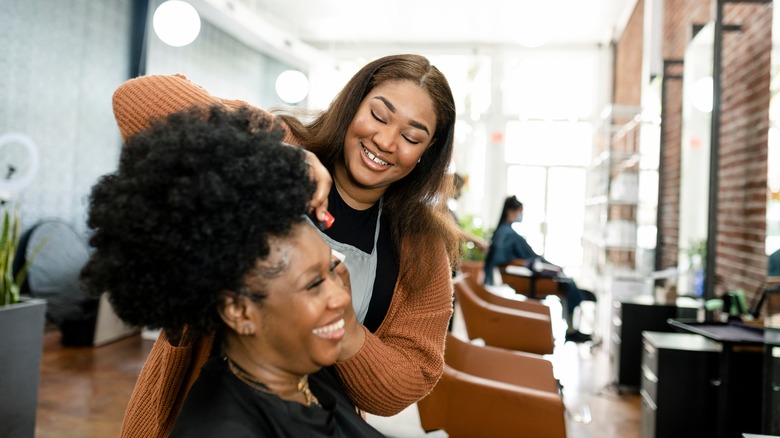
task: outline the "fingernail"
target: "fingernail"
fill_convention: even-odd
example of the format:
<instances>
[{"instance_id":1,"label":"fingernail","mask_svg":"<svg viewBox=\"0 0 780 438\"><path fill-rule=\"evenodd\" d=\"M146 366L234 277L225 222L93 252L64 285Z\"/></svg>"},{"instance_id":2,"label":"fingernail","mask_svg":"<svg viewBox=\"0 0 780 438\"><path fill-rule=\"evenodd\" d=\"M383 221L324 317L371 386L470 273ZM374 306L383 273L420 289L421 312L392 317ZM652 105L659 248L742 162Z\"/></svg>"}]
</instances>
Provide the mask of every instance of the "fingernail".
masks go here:
<instances>
[{"instance_id":1,"label":"fingernail","mask_svg":"<svg viewBox=\"0 0 780 438\"><path fill-rule=\"evenodd\" d=\"M326 228L330 228L334 222L336 220L335 219L327 210L325 213L325 218L324 220Z\"/></svg>"}]
</instances>

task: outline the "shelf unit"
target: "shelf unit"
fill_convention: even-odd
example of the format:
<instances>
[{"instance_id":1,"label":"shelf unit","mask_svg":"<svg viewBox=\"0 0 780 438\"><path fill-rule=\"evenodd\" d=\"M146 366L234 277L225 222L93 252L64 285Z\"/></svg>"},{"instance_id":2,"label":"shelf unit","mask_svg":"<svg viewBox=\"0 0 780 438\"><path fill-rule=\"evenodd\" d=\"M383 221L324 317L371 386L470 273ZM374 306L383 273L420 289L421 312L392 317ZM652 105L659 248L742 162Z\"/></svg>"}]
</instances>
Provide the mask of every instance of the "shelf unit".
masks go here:
<instances>
[{"instance_id":1,"label":"shelf unit","mask_svg":"<svg viewBox=\"0 0 780 438\"><path fill-rule=\"evenodd\" d=\"M647 269L648 260L653 258L653 249L640 242L642 235L653 237L655 230L655 210L657 202L657 146L647 154L647 145L657 141L651 136L657 128L653 122L642 118L640 107L611 105L604 110L594 131L593 160L589 166L586 187L585 223L582 241L583 251L583 282L599 294L601 307L599 326L605 334L610 328L609 321L612 312L609 303L615 298L623 298L627 295L642 293L648 286L644 279L653 268ZM612 291L618 287L626 290ZM634 286L624 286L633 282Z\"/></svg>"},{"instance_id":2,"label":"shelf unit","mask_svg":"<svg viewBox=\"0 0 780 438\"><path fill-rule=\"evenodd\" d=\"M636 242L636 224L638 200L639 153L638 142L639 125L639 108L609 107L603 113L594 138L594 159L589 167L586 189L585 220L585 231L583 237L583 248L586 260L596 276L602 276L618 267L634 271Z\"/></svg>"}]
</instances>

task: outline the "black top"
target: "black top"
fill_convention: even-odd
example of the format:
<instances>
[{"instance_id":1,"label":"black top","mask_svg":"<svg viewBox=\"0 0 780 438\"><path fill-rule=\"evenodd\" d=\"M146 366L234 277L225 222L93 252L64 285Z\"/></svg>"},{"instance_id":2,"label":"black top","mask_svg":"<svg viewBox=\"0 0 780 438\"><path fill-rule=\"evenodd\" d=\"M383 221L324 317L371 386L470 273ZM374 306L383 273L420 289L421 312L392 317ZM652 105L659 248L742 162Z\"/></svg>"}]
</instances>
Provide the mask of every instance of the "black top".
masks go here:
<instances>
[{"instance_id":1,"label":"black top","mask_svg":"<svg viewBox=\"0 0 780 438\"><path fill-rule=\"evenodd\" d=\"M338 384L328 372L320 371L309 376L309 386L321 405L307 407L299 403L282 400L276 396L253 389L231 373L225 360L220 357L212 357L204 366L198 378L189 393L171 434L171 438L183 437L192 438L228 437L235 438L280 437L379 437L384 436L362 419L350 402L336 388Z\"/></svg>"},{"instance_id":2,"label":"black top","mask_svg":"<svg viewBox=\"0 0 780 438\"><path fill-rule=\"evenodd\" d=\"M339 242L350 245L366 253L370 254L373 250L377 214L379 210L379 203L365 210L355 210L344 202L333 184L329 197L328 209L335 219L333 226L325 231L326 235ZM377 270L372 295L363 325L373 333L379 328L389 308L399 271L398 263L394 255L393 244L386 212L384 209L380 221L380 231L377 242L378 250Z\"/></svg>"}]
</instances>

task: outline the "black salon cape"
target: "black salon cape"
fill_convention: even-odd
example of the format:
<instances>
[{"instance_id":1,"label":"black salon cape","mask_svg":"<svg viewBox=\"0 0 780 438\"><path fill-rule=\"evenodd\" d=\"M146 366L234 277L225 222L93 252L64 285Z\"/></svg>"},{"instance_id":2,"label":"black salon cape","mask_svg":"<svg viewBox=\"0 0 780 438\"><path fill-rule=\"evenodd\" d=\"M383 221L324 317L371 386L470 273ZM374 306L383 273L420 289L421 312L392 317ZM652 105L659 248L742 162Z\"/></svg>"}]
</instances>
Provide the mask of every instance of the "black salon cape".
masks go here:
<instances>
[{"instance_id":1,"label":"black salon cape","mask_svg":"<svg viewBox=\"0 0 780 438\"><path fill-rule=\"evenodd\" d=\"M251 438L264 437L383 437L380 433L361 418L346 398L333 386L338 384L330 373L322 370L309 376L310 388L322 406L307 407L298 403L283 400L273 395L258 391L245 384L231 373L225 360L213 356L204 366L197 380L189 392L170 437L204 438L209 437Z\"/></svg>"}]
</instances>

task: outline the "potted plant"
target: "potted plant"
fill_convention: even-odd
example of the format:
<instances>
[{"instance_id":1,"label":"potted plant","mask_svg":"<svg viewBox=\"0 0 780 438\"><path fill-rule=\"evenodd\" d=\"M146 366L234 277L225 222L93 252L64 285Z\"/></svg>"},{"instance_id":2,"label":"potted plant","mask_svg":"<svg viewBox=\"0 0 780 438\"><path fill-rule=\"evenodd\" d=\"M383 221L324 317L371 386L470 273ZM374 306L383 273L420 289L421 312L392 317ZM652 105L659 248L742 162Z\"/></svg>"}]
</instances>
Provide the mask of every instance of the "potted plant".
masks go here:
<instances>
[{"instance_id":1,"label":"potted plant","mask_svg":"<svg viewBox=\"0 0 780 438\"><path fill-rule=\"evenodd\" d=\"M0 383L0 437L34 437L35 421L43 343L46 304L45 300L20 297L20 291L29 263L25 263L15 274L13 268L21 233L19 209L2 202L2 210L0 236L0 353Z\"/></svg>"},{"instance_id":2,"label":"potted plant","mask_svg":"<svg viewBox=\"0 0 780 438\"><path fill-rule=\"evenodd\" d=\"M481 219L477 218L473 215L468 215L461 219L459 224L462 230L468 234L482 239L483 240L487 240L487 234L482 225ZM486 254L477 247L472 242L462 242L461 247L462 261L469 262L484 262Z\"/></svg>"},{"instance_id":3,"label":"potted plant","mask_svg":"<svg viewBox=\"0 0 780 438\"><path fill-rule=\"evenodd\" d=\"M484 262L486 254L471 242L465 241L461 243L460 254L461 252L460 268L461 272L470 274L480 282L482 281ZM462 230L469 235L487 241L485 232L481 220L472 215L467 215L458 222Z\"/></svg>"},{"instance_id":4,"label":"potted plant","mask_svg":"<svg viewBox=\"0 0 780 438\"><path fill-rule=\"evenodd\" d=\"M701 239L699 240L691 240L687 252L689 263L690 265L688 274L689 278L690 290L695 297L700 298L704 296L704 284L706 273L706 251L707 239Z\"/></svg>"}]
</instances>

